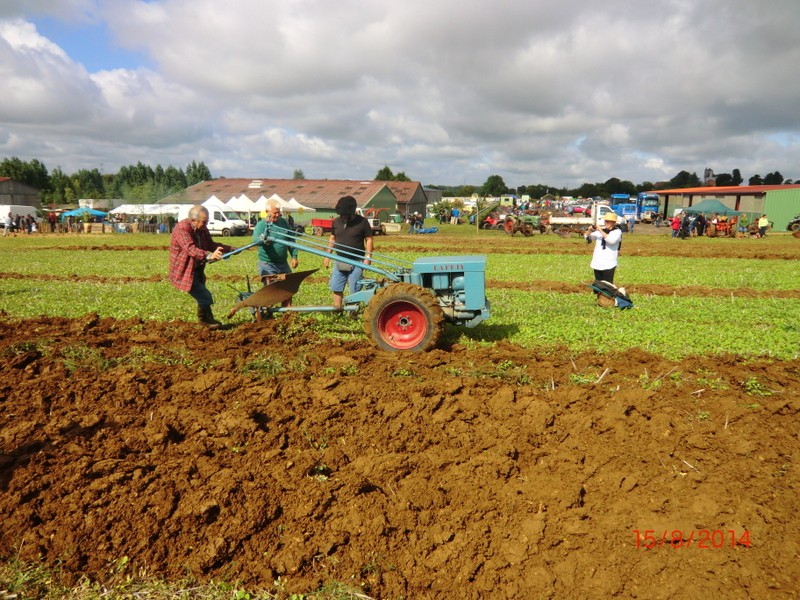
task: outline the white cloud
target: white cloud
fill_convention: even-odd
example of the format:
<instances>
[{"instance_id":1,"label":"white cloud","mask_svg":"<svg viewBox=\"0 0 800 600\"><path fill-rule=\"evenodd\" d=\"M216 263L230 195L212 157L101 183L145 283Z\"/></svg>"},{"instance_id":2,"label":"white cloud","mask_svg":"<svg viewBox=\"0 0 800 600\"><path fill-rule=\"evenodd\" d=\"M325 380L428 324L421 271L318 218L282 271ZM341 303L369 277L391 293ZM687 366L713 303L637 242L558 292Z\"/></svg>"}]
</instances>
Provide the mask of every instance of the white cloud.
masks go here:
<instances>
[{"instance_id":1,"label":"white cloud","mask_svg":"<svg viewBox=\"0 0 800 600\"><path fill-rule=\"evenodd\" d=\"M202 158L216 175L282 177L301 167L308 177L365 179L386 164L426 183L482 183L490 174L501 174L508 185L536 183L571 186L618 177L636 182L662 180L682 170L700 172L707 165L722 173L739 167L743 175L779 170L787 177L800 178L797 112L800 84L793 75L800 55L794 31L800 12L797 0L775 0L766 7L741 0L675 0L587 2L580 0L495 4L474 0L341 1L305 0L232 0L70 1L71 15L104 23L120 47L144 53L152 68L94 70L71 59L67 50L42 37L29 20L45 13L66 20L62 2L9 3L0 14L0 71L13 90L0 106L0 151L75 169L105 163L108 169L138 161L176 165Z\"/></svg>"}]
</instances>

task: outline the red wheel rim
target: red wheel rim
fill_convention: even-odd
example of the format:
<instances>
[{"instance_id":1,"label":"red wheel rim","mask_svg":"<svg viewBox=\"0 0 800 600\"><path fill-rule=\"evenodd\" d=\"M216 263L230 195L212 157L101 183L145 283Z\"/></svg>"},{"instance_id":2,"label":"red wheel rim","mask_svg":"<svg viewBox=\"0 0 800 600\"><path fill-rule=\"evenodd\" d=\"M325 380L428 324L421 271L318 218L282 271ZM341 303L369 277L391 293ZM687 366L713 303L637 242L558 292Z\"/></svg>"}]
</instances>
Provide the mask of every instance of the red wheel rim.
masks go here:
<instances>
[{"instance_id":1,"label":"red wheel rim","mask_svg":"<svg viewBox=\"0 0 800 600\"><path fill-rule=\"evenodd\" d=\"M428 331L428 325L426 316L422 310L414 303L403 301L398 301L390 304L383 309L379 316L378 321L381 335L388 344L397 349L411 349L418 345L425 337Z\"/></svg>"},{"instance_id":2,"label":"red wheel rim","mask_svg":"<svg viewBox=\"0 0 800 600\"><path fill-rule=\"evenodd\" d=\"M509 219L507 220L506 220L504 224L504 228L505 232L509 234L513 232L514 227L514 223L513 220Z\"/></svg>"}]
</instances>

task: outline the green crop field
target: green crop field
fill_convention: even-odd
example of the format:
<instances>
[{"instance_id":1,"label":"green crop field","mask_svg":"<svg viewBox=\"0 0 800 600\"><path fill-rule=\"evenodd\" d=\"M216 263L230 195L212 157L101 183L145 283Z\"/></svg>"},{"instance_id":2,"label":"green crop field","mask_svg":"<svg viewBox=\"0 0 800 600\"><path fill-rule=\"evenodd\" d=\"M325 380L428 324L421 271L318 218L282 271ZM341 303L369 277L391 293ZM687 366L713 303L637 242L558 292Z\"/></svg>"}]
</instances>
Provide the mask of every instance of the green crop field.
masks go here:
<instances>
[{"instance_id":1,"label":"green crop field","mask_svg":"<svg viewBox=\"0 0 800 600\"><path fill-rule=\"evenodd\" d=\"M622 255L616 281L631 292L636 308L624 311L597 307L591 293L560 293L537 290L536 281L581 285L591 280L589 247L576 254L576 239L545 236L551 247L547 254L515 253L517 247L523 252L531 241L521 237L509 238L501 233L445 227L442 234L427 236L389 236L376 239L377 252L383 244L392 246L391 256L410 261L424 254L454 254L448 244L476 240L469 253L487 253L487 296L491 304L491 318L474 329L448 327L444 342L478 346L504 340L527 348L602 352L637 347L671 358L702 354L762 355L782 359L800 357L800 267L797 260L768 258L726 258L725 252L749 241L704 239L687 243L720 248L718 258L671 256L675 241L663 236L642 236L636 239L637 249L646 250L654 256ZM193 320L193 302L187 294L174 290L166 280L169 238L161 234L25 236L2 239L4 252L0 253L0 309L9 317L59 316L76 317L90 313L122 319ZM236 300L236 290L245 290L247 276L255 273L255 251L251 250L206 268L218 316L226 314ZM364 336L359 320L342 320L314 313L301 317L322 336L357 338ZM294 305L319 305L331 302L324 269L307 280L295 298ZM637 286L695 287L714 291L710 293L636 293ZM321 258L302 252L300 269L322 268ZM788 235L769 238L776 249L786 245L799 243ZM232 320L245 326L251 317L242 310ZM232 238L231 245L245 245L249 238ZM493 239L504 243L493 252Z\"/></svg>"}]
</instances>

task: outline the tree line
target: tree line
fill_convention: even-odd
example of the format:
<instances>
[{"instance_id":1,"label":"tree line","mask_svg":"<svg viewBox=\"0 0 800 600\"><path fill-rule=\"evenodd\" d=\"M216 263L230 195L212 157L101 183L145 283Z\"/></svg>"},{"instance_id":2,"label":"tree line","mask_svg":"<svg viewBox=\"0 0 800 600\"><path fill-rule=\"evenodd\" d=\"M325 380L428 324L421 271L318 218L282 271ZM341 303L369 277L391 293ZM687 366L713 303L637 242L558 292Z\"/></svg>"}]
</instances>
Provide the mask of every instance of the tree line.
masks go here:
<instances>
[{"instance_id":1,"label":"tree line","mask_svg":"<svg viewBox=\"0 0 800 600\"><path fill-rule=\"evenodd\" d=\"M158 165L154 168L139 161L136 165L123 166L115 174L103 174L97 169L81 169L69 176L58 166L51 173L39 159L24 161L17 157L3 158L0 164L0 177L7 177L41 190L40 200L45 204L74 204L79 199L123 199L131 203L142 203L155 202L170 194L181 191L197 183L213 179L211 172L203 162L193 161L184 168Z\"/></svg>"},{"instance_id":2,"label":"tree line","mask_svg":"<svg viewBox=\"0 0 800 600\"><path fill-rule=\"evenodd\" d=\"M428 186L434 189L443 191L443 197L467 197L477 194L481 196L499 196L507 194L526 195L532 198L540 198L546 195L580 197L608 197L615 193L634 195L639 193L662 189L702 187L707 184L694 173L681 171L670 180L655 183L647 181L639 184L613 177L604 182L592 183L584 183L576 188L559 187L543 184L523 185L513 189L507 186L500 175L490 175L482 186L464 185L451 187L445 186ZM777 185L794 183L791 179L784 179L780 172L775 171L763 177L758 174L751 176L748 181L748 185ZM734 169L731 173L721 173L714 176L716 186L740 186L744 181L738 169Z\"/></svg>"},{"instance_id":3,"label":"tree line","mask_svg":"<svg viewBox=\"0 0 800 600\"><path fill-rule=\"evenodd\" d=\"M116 174L103 174L97 169L82 169L68 176L58 166L49 174L45 165L37 159L26 161L11 156L0 161L0 177L7 177L41 190L41 201L46 204L73 204L80 198L99 199L121 198L131 203L155 202L166 196L183 190L197 183L214 179L208 167L202 162L193 161L183 169L171 165L165 168L157 164L155 168L139 162L135 165L122 166ZM682 171L668 181L655 183L646 181L640 184L612 177L604 182L584 183L576 188L557 187L544 184L521 185L516 188L509 188L500 175L490 175L482 185L441 186L429 184L428 188L442 190L443 197L496 196L511 194L540 198L546 195L581 197L608 197L614 193L634 194L661 189L700 187L705 183L694 173ZM748 179L748 185L776 185L793 183L791 179L784 180L780 172L776 171L763 176L756 174ZM413 181L404 171L394 173L387 164L375 174L375 181ZM738 168L731 172L714 175L717 186L739 186L744 181ZM306 179L302 169L295 169L293 179Z\"/></svg>"}]
</instances>

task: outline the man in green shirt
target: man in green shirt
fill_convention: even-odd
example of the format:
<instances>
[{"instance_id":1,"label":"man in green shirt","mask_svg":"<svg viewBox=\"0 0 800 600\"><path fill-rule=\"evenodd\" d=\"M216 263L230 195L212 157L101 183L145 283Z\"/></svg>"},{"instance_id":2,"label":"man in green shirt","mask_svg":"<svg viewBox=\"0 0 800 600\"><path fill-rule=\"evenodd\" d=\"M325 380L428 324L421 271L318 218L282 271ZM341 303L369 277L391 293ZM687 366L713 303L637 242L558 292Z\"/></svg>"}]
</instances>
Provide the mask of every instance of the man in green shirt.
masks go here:
<instances>
[{"instance_id":1,"label":"man in green shirt","mask_svg":"<svg viewBox=\"0 0 800 600\"><path fill-rule=\"evenodd\" d=\"M259 276L263 277L269 275L288 274L298 266L298 250L276 241L270 241L258 246L258 266ZM279 202L273 199L267 201L266 217L258 222L253 233L253 242L259 241L266 231L268 221L272 226L282 228L290 232L292 231L288 223L281 215L281 210Z\"/></svg>"}]
</instances>

